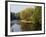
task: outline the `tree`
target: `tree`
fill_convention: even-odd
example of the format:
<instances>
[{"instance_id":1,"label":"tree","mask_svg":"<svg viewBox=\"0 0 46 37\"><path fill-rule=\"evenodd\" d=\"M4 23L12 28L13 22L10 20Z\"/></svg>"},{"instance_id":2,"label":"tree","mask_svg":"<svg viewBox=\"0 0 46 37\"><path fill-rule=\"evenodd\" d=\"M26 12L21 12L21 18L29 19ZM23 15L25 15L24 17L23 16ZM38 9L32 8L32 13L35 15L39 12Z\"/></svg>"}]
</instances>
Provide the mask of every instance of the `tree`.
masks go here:
<instances>
[{"instance_id":1,"label":"tree","mask_svg":"<svg viewBox=\"0 0 46 37\"><path fill-rule=\"evenodd\" d=\"M42 15L41 11L41 9L42 11L41 6L36 6L35 9L35 11L33 15L33 21L35 22L36 30L39 30L37 29L41 30L41 25L42 19L41 21L42 18L41 13Z\"/></svg>"},{"instance_id":2,"label":"tree","mask_svg":"<svg viewBox=\"0 0 46 37\"><path fill-rule=\"evenodd\" d=\"M35 6L35 9L31 8L27 8L23 10L16 14L15 15L20 18L21 22L20 20L20 26L21 24L22 31L32 31L37 30L41 30L41 25L42 19L41 21L42 17L41 15L42 13L41 9L42 11L42 7L40 6ZM28 23L27 24L27 22L28 22Z\"/></svg>"}]
</instances>

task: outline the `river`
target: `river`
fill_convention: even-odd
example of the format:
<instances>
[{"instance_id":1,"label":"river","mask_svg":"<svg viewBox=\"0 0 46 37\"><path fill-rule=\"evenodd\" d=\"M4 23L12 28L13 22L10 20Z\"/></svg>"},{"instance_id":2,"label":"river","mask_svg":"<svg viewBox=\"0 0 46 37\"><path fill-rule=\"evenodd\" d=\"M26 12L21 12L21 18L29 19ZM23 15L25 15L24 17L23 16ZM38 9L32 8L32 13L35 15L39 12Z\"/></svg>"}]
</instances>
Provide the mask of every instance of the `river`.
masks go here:
<instances>
[{"instance_id":1,"label":"river","mask_svg":"<svg viewBox=\"0 0 46 37\"><path fill-rule=\"evenodd\" d=\"M11 21L11 32L20 32L21 30L21 25L20 25L18 20L15 20Z\"/></svg>"}]
</instances>

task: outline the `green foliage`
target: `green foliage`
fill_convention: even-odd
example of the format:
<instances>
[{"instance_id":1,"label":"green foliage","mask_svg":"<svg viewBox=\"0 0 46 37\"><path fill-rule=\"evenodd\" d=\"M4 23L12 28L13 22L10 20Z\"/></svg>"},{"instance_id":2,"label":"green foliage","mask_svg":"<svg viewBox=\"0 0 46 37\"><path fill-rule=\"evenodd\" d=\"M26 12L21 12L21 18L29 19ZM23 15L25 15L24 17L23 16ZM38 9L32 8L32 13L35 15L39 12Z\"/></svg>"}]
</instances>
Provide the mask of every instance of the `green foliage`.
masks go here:
<instances>
[{"instance_id":1,"label":"green foliage","mask_svg":"<svg viewBox=\"0 0 46 37\"><path fill-rule=\"evenodd\" d=\"M41 9L42 11L41 6L36 6L35 9L35 11L33 15L33 21L35 22L36 30L41 29L41 25L42 19L41 21L42 18L41 13L42 15L41 11Z\"/></svg>"},{"instance_id":2,"label":"green foliage","mask_svg":"<svg viewBox=\"0 0 46 37\"><path fill-rule=\"evenodd\" d=\"M32 20L30 19L33 14L34 10L34 9L31 8L28 8L24 9L24 10L20 12L20 16L22 17L19 18L27 20Z\"/></svg>"},{"instance_id":3,"label":"green foliage","mask_svg":"<svg viewBox=\"0 0 46 37\"><path fill-rule=\"evenodd\" d=\"M21 23L23 22L20 23L22 28L22 31L30 31L37 30L41 30L41 23L42 19L41 21L42 17L41 15L42 13L41 9L42 11L42 7L40 6L35 6L35 9L31 8L27 8L21 11L19 11L21 12L17 14L18 18L19 16L21 20L32 21L32 23Z\"/></svg>"},{"instance_id":4,"label":"green foliage","mask_svg":"<svg viewBox=\"0 0 46 37\"><path fill-rule=\"evenodd\" d=\"M37 23L41 18L41 7L40 6L36 6L35 11L33 17L34 21ZM37 20L37 21L36 22L36 20Z\"/></svg>"}]
</instances>

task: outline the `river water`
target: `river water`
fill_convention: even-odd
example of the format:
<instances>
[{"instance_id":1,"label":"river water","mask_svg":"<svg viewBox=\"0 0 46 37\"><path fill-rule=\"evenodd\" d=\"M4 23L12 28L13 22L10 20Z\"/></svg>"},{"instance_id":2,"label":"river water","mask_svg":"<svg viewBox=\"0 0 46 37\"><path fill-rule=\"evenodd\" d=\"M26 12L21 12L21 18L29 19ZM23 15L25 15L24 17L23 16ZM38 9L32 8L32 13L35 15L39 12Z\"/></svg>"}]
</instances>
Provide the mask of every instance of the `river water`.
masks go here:
<instances>
[{"instance_id":1,"label":"river water","mask_svg":"<svg viewBox=\"0 0 46 37\"><path fill-rule=\"evenodd\" d=\"M20 32L21 30L21 25L20 25L18 20L15 20L11 21L11 32Z\"/></svg>"}]
</instances>

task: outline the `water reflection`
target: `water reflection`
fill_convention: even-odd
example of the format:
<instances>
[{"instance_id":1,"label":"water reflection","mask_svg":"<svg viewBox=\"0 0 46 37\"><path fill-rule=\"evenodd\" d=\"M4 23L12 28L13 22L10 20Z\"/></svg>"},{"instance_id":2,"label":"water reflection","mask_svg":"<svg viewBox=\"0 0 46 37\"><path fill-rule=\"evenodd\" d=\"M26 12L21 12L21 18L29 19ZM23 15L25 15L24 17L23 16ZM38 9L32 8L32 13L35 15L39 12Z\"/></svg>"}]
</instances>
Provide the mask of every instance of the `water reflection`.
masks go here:
<instances>
[{"instance_id":1,"label":"water reflection","mask_svg":"<svg viewBox=\"0 0 46 37\"><path fill-rule=\"evenodd\" d=\"M11 30L13 32L17 32L21 31L21 26L19 22L19 20L14 20L10 23L12 23Z\"/></svg>"}]
</instances>

